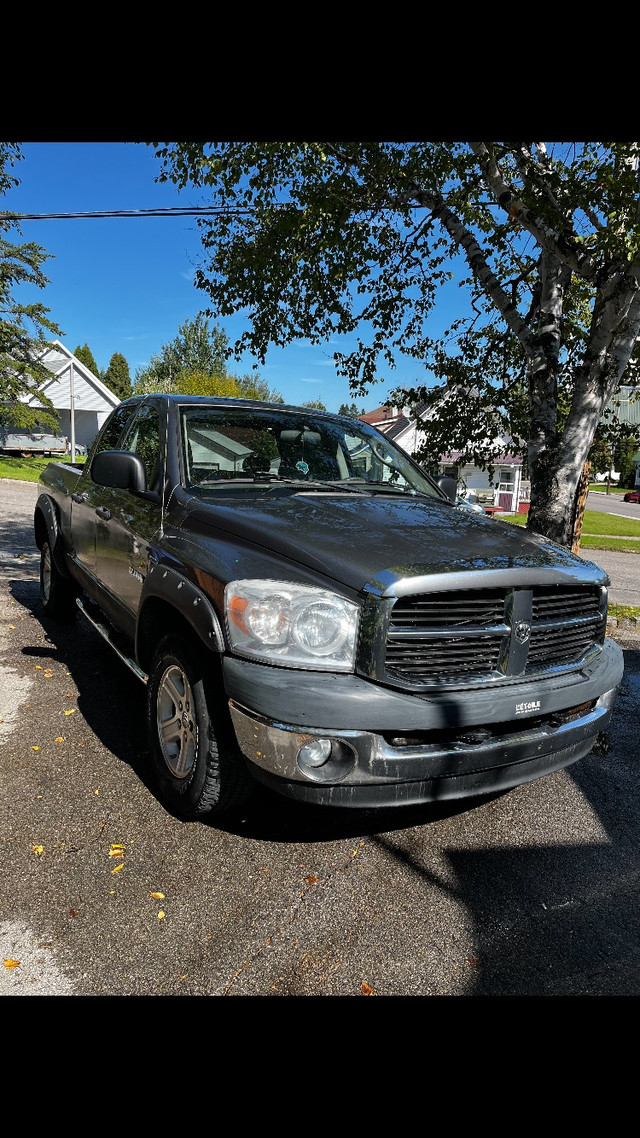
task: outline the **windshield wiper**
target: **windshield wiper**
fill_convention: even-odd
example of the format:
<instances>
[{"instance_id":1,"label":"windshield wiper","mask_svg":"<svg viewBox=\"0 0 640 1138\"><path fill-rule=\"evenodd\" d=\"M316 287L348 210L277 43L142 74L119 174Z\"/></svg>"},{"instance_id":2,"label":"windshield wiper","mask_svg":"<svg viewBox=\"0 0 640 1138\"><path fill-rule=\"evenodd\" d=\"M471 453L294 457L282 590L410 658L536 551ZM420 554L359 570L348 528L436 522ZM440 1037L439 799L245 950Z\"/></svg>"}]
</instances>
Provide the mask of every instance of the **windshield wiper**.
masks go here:
<instances>
[{"instance_id":1,"label":"windshield wiper","mask_svg":"<svg viewBox=\"0 0 640 1138\"><path fill-rule=\"evenodd\" d=\"M405 495L420 495L429 496L427 492L418 490L408 485L403 486L397 485L387 480L383 481L379 481L360 478L351 478L338 481L333 485L343 485L350 489L355 482L364 488L361 492L366 492L369 487L373 493L381 492Z\"/></svg>"},{"instance_id":2,"label":"windshield wiper","mask_svg":"<svg viewBox=\"0 0 640 1138\"><path fill-rule=\"evenodd\" d=\"M307 479L297 479L267 472L254 475L223 479L207 480L194 488L208 490L223 486L227 487L239 484L245 486L256 485L265 487L283 485L294 487L298 490L308 490L319 489L338 492L346 492L362 495L374 494L382 492L397 495L413 495L425 493L409 487L396 486L388 481L374 481L362 478L350 478L334 480Z\"/></svg>"}]
</instances>

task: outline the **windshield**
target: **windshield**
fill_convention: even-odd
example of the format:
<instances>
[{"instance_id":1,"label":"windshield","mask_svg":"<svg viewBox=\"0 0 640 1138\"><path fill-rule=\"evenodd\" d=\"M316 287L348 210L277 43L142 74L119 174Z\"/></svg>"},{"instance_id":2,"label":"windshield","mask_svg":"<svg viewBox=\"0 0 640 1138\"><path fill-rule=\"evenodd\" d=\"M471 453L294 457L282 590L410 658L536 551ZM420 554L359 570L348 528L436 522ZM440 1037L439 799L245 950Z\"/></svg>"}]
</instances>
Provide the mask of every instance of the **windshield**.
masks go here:
<instances>
[{"instance_id":1,"label":"windshield","mask_svg":"<svg viewBox=\"0 0 640 1138\"><path fill-rule=\"evenodd\" d=\"M245 407L209 407L199 405L181 408L184 485L204 495L224 486L272 486L288 484L298 489L305 485L351 489L355 492L404 493L442 497L433 482L410 462L407 456L376 430L357 420L319 416L312 411L284 411L270 405L263 408Z\"/></svg>"}]
</instances>

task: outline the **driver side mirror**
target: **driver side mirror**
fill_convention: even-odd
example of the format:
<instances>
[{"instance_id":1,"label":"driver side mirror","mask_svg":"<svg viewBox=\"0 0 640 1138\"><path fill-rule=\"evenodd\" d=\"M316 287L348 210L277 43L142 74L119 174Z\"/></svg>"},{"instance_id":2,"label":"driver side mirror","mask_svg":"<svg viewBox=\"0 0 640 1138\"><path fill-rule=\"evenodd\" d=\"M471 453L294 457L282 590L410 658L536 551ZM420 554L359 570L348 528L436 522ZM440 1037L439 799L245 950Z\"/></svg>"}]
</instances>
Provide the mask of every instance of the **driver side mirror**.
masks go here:
<instances>
[{"instance_id":1,"label":"driver side mirror","mask_svg":"<svg viewBox=\"0 0 640 1138\"><path fill-rule=\"evenodd\" d=\"M103 486L127 489L138 493L146 491L146 474L144 466L139 456L129 451L105 450L96 454L92 460L91 469L91 477L94 482Z\"/></svg>"},{"instance_id":2,"label":"driver side mirror","mask_svg":"<svg viewBox=\"0 0 640 1138\"><path fill-rule=\"evenodd\" d=\"M437 485L452 502L455 502L457 495L457 480L449 476L442 475L437 478Z\"/></svg>"}]
</instances>

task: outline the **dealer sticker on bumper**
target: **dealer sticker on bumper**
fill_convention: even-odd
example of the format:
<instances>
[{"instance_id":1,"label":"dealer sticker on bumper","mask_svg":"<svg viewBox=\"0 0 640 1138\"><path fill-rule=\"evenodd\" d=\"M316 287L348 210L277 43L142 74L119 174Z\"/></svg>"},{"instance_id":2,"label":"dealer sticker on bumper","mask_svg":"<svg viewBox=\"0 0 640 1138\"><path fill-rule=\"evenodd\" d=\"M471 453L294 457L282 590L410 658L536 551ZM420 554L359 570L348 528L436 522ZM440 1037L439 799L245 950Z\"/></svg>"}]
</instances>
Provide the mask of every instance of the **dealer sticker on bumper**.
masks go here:
<instances>
[{"instance_id":1,"label":"dealer sticker on bumper","mask_svg":"<svg viewBox=\"0 0 640 1138\"><path fill-rule=\"evenodd\" d=\"M535 713L540 711L541 707L541 703L538 699L537 701L525 701L515 704L515 714L518 715Z\"/></svg>"}]
</instances>

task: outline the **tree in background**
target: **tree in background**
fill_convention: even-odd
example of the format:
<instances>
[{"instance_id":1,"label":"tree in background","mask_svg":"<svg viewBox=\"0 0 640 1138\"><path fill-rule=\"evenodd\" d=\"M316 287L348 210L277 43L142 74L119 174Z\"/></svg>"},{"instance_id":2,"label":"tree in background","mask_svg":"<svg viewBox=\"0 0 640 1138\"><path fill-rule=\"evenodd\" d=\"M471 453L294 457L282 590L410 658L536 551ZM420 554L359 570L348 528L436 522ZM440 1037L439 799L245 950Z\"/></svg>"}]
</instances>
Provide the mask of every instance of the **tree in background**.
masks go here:
<instances>
[{"instance_id":1,"label":"tree in background","mask_svg":"<svg viewBox=\"0 0 640 1138\"><path fill-rule=\"evenodd\" d=\"M43 288L49 283L40 266L52 255L34 243L16 244L9 241L5 235L13 226L19 235L20 227L14 216L5 213L0 219L0 424L28 430L44 429L56 432L60 428L58 415L50 400L39 390L43 384L51 381L51 373L40 361L43 351L48 345L47 332L53 338L63 335L58 326L48 318L49 309L38 303L20 303L15 299L14 290L25 285ZM20 184L12 169L23 157L18 144L0 142L0 195ZM21 397L37 394L39 407L28 406Z\"/></svg>"},{"instance_id":2,"label":"tree in background","mask_svg":"<svg viewBox=\"0 0 640 1138\"><path fill-rule=\"evenodd\" d=\"M428 441L435 456L456 449L462 461L488 466L496 456L496 423L525 457L532 483L528 527L564 545L571 545L582 474L599 421L620 383L636 384L640 325L640 242L637 143L452 142L290 142L171 143L156 150L161 166L158 180L208 189L216 212L201 220L203 259L195 284L209 296L213 313L247 312L250 325L232 348L236 357L248 350L264 363L267 348L304 337L317 345L348 334L356 346L333 357L355 395L364 393L403 355L415 360L415 385L392 392L390 400L404 407L427 407ZM431 319L442 290L454 279L461 290L450 328L435 332Z\"/></svg>"},{"instance_id":3,"label":"tree in background","mask_svg":"<svg viewBox=\"0 0 640 1138\"><path fill-rule=\"evenodd\" d=\"M180 394L240 398L241 394L238 384L234 377L227 375L210 375L203 371L194 371L186 369L177 375L173 390Z\"/></svg>"},{"instance_id":4,"label":"tree in background","mask_svg":"<svg viewBox=\"0 0 640 1138\"><path fill-rule=\"evenodd\" d=\"M94 357L86 342L82 347L78 345L74 351L74 356L98 378L100 378L100 373Z\"/></svg>"},{"instance_id":5,"label":"tree in background","mask_svg":"<svg viewBox=\"0 0 640 1138\"><path fill-rule=\"evenodd\" d=\"M226 358L230 351L227 334L214 324L212 328L199 313L194 320L187 319L179 328L177 336L158 353L152 356L148 365L136 372L134 394L167 393L209 395L266 400L283 402L278 392L271 391L265 381L252 373L237 378L227 373Z\"/></svg>"},{"instance_id":6,"label":"tree in background","mask_svg":"<svg viewBox=\"0 0 640 1138\"><path fill-rule=\"evenodd\" d=\"M358 409L357 404L353 402L349 404L344 403L339 406L338 414L348 417L356 419L365 413L364 408Z\"/></svg>"},{"instance_id":7,"label":"tree in background","mask_svg":"<svg viewBox=\"0 0 640 1138\"><path fill-rule=\"evenodd\" d=\"M99 375L108 388L121 399L126 399L132 394L132 390L129 367L127 360L121 353L115 352L111 357L106 373Z\"/></svg>"},{"instance_id":8,"label":"tree in background","mask_svg":"<svg viewBox=\"0 0 640 1138\"><path fill-rule=\"evenodd\" d=\"M632 488L635 486L635 469L634 456L638 450L639 444L636 426L636 435L627 438L620 442L614 453L614 469L618 471L620 476L619 483L619 487Z\"/></svg>"},{"instance_id":9,"label":"tree in background","mask_svg":"<svg viewBox=\"0 0 640 1138\"><path fill-rule=\"evenodd\" d=\"M227 374L226 361L229 351L229 342L225 332L214 325L210 329L208 321L199 313L193 321L188 319L179 327L177 336L167 344L163 345L159 353L153 355L148 365L136 372L135 387L138 392L141 383L146 384L150 382L155 385L155 390L174 390L173 384L181 373L186 371L221 377Z\"/></svg>"},{"instance_id":10,"label":"tree in background","mask_svg":"<svg viewBox=\"0 0 640 1138\"><path fill-rule=\"evenodd\" d=\"M280 403L284 402L283 396L276 389L270 389L266 381L258 376L257 374L252 372L235 378L241 398L252 399Z\"/></svg>"},{"instance_id":11,"label":"tree in background","mask_svg":"<svg viewBox=\"0 0 640 1138\"><path fill-rule=\"evenodd\" d=\"M317 399L305 401L300 405L303 407L325 411L328 410L327 409L323 402L318 398Z\"/></svg>"}]
</instances>

